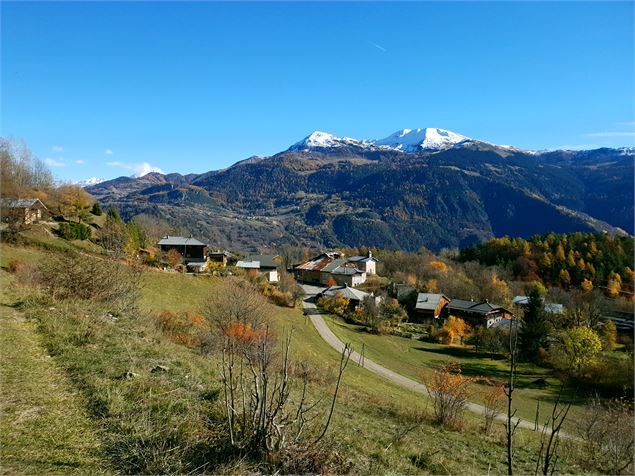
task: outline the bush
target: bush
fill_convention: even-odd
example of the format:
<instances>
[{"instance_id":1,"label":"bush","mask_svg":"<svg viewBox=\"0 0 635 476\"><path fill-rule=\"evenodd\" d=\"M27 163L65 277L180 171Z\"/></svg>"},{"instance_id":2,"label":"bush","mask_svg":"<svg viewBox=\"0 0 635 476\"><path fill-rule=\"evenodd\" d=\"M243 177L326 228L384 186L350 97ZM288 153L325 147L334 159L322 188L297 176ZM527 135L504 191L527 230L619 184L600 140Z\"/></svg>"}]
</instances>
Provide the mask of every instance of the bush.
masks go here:
<instances>
[{"instance_id":1,"label":"bush","mask_svg":"<svg viewBox=\"0 0 635 476\"><path fill-rule=\"evenodd\" d=\"M93 301L110 305L113 311L121 312L135 308L139 297L140 270L109 259L99 259L74 253L52 254L39 267L41 278L41 284L46 287L53 298L60 299L76 299Z\"/></svg>"},{"instance_id":2,"label":"bush","mask_svg":"<svg viewBox=\"0 0 635 476\"><path fill-rule=\"evenodd\" d=\"M60 223L59 225L58 232L61 237L68 240L84 240L90 238L91 234L91 230L89 226L79 223Z\"/></svg>"},{"instance_id":3,"label":"bush","mask_svg":"<svg viewBox=\"0 0 635 476\"><path fill-rule=\"evenodd\" d=\"M471 378L462 375L460 366L457 362L449 361L435 371L430 382L425 382L430 396L433 402L434 418L439 423L457 429L461 427L463 423L463 414L470 395Z\"/></svg>"},{"instance_id":4,"label":"bush","mask_svg":"<svg viewBox=\"0 0 635 476\"><path fill-rule=\"evenodd\" d=\"M91 213L96 216L100 216L104 213L103 212L101 205L98 203L94 203L91 210Z\"/></svg>"},{"instance_id":5,"label":"bush","mask_svg":"<svg viewBox=\"0 0 635 476\"><path fill-rule=\"evenodd\" d=\"M168 339L176 343L191 346L199 346L201 343L201 333L209 330L209 326L205 318L199 314L191 311L186 311L178 313L174 313L167 311L163 311L155 316L155 322L157 326Z\"/></svg>"}]
</instances>

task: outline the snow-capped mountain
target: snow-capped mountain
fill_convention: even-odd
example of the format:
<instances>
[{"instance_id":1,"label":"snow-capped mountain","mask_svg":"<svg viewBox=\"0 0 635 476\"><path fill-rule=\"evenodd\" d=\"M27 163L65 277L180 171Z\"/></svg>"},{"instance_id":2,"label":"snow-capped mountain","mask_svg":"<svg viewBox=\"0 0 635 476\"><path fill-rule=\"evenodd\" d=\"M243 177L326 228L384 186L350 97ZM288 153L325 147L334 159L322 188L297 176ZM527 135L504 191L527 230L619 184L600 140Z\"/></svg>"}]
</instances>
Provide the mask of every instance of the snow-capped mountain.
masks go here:
<instances>
[{"instance_id":1,"label":"snow-capped mountain","mask_svg":"<svg viewBox=\"0 0 635 476\"><path fill-rule=\"evenodd\" d=\"M358 147L366 147L372 145L370 144L356 139L345 137L338 137L330 133L319 131L315 131L300 141L292 145L288 150L291 151L298 151L307 150L315 148L331 148L355 146Z\"/></svg>"},{"instance_id":2,"label":"snow-capped mountain","mask_svg":"<svg viewBox=\"0 0 635 476\"><path fill-rule=\"evenodd\" d=\"M455 132L437 128L425 128L421 129L402 129L383 139L360 140L348 137L339 137L326 132L316 131L290 147L288 151L303 151L315 149L350 147L379 150L394 150L409 153L427 150L434 151L448 148L471 139Z\"/></svg>"},{"instance_id":3,"label":"snow-capped mountain","mask_svg":"<svg viewBox=\"0 0 635 476\"><path fill-rule=\"evenodd\" d=\"M94 177L89 178L78 182L76 183L82 187L87 187L99 184L106 181L106 179Z\"/></svg>"},{"instance_id":4,"label":"snow-capped mountain","mask_svg":"<svg viewBox=\"0 0 635 476\"><path fill-rule=\"evenodd\" d=\"M378 146L385 146L405 152L416 152L420 150L427 150L432 149L436 150L448 148L467 140L471 140L467 137L447 130L436 128L425 128L421 129L403 129L383 139L369 142Z\"/></svg>"}]
</instances>

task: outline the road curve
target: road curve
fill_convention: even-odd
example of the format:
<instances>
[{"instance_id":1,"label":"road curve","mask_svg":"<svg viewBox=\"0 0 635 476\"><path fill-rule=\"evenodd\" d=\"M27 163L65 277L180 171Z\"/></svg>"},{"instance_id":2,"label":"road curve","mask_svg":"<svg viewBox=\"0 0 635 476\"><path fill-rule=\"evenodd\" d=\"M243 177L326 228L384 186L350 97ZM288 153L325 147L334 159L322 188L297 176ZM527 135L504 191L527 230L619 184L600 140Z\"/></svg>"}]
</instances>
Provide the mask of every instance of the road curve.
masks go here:
<instances>
[{"instance_id":1,"label":"road curve","mask_svg":"<svg viewBox=\"0 0 635 476\"><path fill-rule=\"evenodd\" d=\"M323 288L307 285L303 285L306 295L302 303L306 314L324 341L337 351L342 352L346 345L333 333L324 320L315 304L315 294L319 293ZM423 384L404 376L376 363L353 350L351 354L350 359L358 365L398 385L407 389L421 394L428 395L427 387ZM466 408L470 411L482 415L484 411L484 406L475 403L468 402ZM513 420L514 424L519 421L518 427L534 431L535 427L532 423L514 418ZM507 414L498 414L495 419L506 422L507 418ZM561 432L561 437L568 437Z\"/></svg>"}]
</instances>

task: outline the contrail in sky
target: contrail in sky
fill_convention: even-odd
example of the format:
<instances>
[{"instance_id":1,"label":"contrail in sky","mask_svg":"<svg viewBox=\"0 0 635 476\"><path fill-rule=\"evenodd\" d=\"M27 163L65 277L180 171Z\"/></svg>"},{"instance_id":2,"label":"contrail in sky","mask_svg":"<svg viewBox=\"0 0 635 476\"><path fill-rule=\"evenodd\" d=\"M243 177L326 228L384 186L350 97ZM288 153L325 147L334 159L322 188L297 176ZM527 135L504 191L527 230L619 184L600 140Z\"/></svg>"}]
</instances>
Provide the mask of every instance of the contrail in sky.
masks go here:
<instances>
[{"instance_id":1,"label":"contrail in sky","mask_svg":"<svg viewBox=\"0 0 635 476\"><path fill-rule=\"evenodd\" d=\"M383 52L387 52L388 50L380 45L376 43L372 42L369 41L369 45L370 44L378 49Z\"/></svg>"}]
</instances>

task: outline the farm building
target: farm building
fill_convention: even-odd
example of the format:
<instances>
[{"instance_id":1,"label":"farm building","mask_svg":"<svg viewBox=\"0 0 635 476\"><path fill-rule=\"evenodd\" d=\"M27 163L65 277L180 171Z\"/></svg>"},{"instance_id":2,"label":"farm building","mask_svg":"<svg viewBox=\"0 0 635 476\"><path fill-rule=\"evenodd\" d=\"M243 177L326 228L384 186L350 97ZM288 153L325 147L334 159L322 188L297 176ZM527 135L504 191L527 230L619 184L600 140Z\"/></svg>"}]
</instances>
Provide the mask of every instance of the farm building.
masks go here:
<instances>
[{"instance_id":1,"label":"farm building","mask_svg":"<svg viewBox=\"0 0 635 476\"><path fill-rule=\"evenodd\" d=\"M350 307L354 309L360 306L364 300L369 297L373 297L378 304L382 300L378 297L374 297L374 295L345 285L340 286L336 285L337 286L332 286L322 291L318 296L334 297L335 296L340 295L350 300Z\"/></svg>"},{"instance_id":2,"label":"farm building","mask_svg":"<svg viewBox=\"0 0 635 476\"><path fill-rule=\"evenodd\" d=\"M551 314L563 314L564 308L562 304L552 303L544 303L544 299L542 299L544 304L544 311ZM512 301L512 304L516 305L523 308L529 304L529 296L515 296Z\"/></svg>"},{"instance_id":3,"label":"farm building","mask_svg":"<svg viewBox=\"0 0 635 476\"><path fill-rule=\"evenodd\" d=\"M0 200L0 215L4 223L32 224L40 221L48 210L46 206L37 198L25 198L21 199L13 198L4 198Z\"/></svg>"},{"instance_id":4,"label":"farm building","mask_svg":"<svg viewBox=\"0 0 635 476\"><path fill-rule=\"evenodd\" d=\"M210 262L215 263L218 265L225 266L232 263L236 262L236 258L233 254L228 251L224 250L214 250L212 251L208 251L207 255Z\"/></svg>"},{"instance_id":5,"label":"farm building","mask_svg":"<svg viewBox=\"0 0 635 476\"><path fill-rule=\"evenodd\" d=\"M346 285L351 286L356 286L365 282L367 277L366 271L359 269L356 264L344 259L340 253L334 252L321 254L304 263L294 266L294 273L297 279L303 282L319 283L325 285L332 283L342 286Z\"/></svg>"},{"instance_id":6,"label":"farm building","mask_svg":"<svg viewBox=\"0 0 635 476\"><path fill-rule=\"evenodd\" d=\"M496 322L500 320L513 317L512 312L498 305L491 304L487 301L478 302L462 300L451 300L447 307L448 311L448 315L458 317L472 325L484 325L489 328Z\"/></svg>"},{"instance_id":7,"label":"farm building","mask_svg":"<svg viewBox=\"0 0 635 476\"><path fill-rule=\"evenodd\" d=\"M447 307L450 302L449 298L442 294L422 293L417 294L417 301L415 307L414 321L419 321L424 322L447 317Z\"/></svg>"},{"instance_id":8,"label":"farm building","mask_svg":"<svg viewBox=\"0 0 635 476\"><path fill-rule=\"evenodd\" d=\"M206 243L205 244L191 236L187 237L167 235L157 243L161 251L168 252L173 249L174 249L180 253L185 264L202 263L206 263L205 252Z\"/></svg>"},{"instance_id":9,"label":"farm building","mask_svg":"<svg viewBox=\"0 0 635 476\"><path fill-rule=\"evenodd\" d=\"M253 272L257 274L265 276L269 282L279 282L279 277L278 270L281 265L281 257L277 255L251 255L236 263L236 267L245 269L249 272Z\"/></svg>"}]
</instances>

